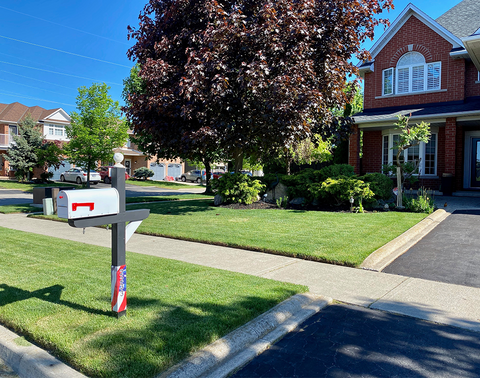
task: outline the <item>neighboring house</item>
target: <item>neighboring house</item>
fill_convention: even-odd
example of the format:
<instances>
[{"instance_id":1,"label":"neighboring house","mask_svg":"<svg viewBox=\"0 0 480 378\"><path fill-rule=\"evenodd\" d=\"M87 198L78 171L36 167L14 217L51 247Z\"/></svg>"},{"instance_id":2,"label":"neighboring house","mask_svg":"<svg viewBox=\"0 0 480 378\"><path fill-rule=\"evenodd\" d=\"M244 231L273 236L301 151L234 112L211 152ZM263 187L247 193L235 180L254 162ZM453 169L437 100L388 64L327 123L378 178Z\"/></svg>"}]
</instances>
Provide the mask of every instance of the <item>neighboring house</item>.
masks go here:
<instances>
[{"instance_id":1,"label":"neighboring house","mask_svg":"<svg viewBox=\"0 0 480 378\"><path fill-rule=\"evenodd\" d=\"M3 154L7 152L13 141L12 135L18 135L19 129L18 124L29 114L36 120L46 140L53 140L68 141L65 130L65 127L70 124L70 117L63 109L59 108L47 110L38 106L28 107L22 104L16 102L11 104L0 104L0 176L13 176L13 172L10 167L7 161L3 158ZM68 168L63 167L62 170Z\"/></svg>"},{"instance_id":2,"label":"neighboring house","mask_svg":"<svg viewBox=\"0 0 480 378\"><path fill-rule=\"evenodd\" d=\"M405 161L420 160L419 184L428 188L441 189L442 177L453 175L453 190L480 189L480 0L464 0L435 20L410 3L378 40L370 51L372 58L370 62L362 62L359 67L364 83L364 111L354 116L356 125L349 146L349 162L359 174L381 172L383 164L392 163L396 152L391 149L399 135L394 123L398 120L397 115L411 115L410 123L430 122L432 134L430 142L407 150L404 156ZM363 144L359 139L363 134Z\"/></svg>"},{"instance_id":3,"label":"neighboring house","mask_svg":"<svg viewBox=\"0 0 480 378\"><path fill-rule=\"evenodd\" d=\"M142 152L138 148L129 138L125 146L116 149L113 151L122 153L125 157L123 162L129 175L133 175L134 170L141 167L146 167L150 169L154 172L154 176L150 179L155 180L163 180L168 176L175 178L181 176L185 169L185 165L179 159L173 160L157 160L157 158L149 158ZM129 135L133 135L133 131L129 131Z\"/></svg>"}]
</instances>

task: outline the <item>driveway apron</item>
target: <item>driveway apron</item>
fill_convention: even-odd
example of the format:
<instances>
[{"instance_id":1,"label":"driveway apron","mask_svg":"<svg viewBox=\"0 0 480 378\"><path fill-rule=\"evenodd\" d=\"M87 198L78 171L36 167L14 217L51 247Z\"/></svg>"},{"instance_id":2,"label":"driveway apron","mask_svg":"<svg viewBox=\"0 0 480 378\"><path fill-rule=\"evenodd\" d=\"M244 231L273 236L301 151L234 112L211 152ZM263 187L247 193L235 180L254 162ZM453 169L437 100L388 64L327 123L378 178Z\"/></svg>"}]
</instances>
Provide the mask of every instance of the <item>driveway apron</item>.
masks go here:
<instances>
[{"instance_id":1,"label":"driveway apron","mask_svg":"<svg viewBox=\"0 0 480 378\"><path fill-rule=\"evenodd\" d=\"M405 253L398 258L383 270L384 272L448 283L476 287L480 289L480 209L462 209L455 211L440 224Z\"/></svg>"},{"instance_id":2,"label":"driveway apron","mask_svg":"<svg viewBox=\"0 0 480 378\"><path fill-rule=\"evenodd\" d=\"M450 377L474 378L480 375L480 333L473 332L416 319L353 306L339 305L331 305L310 318L235 374L231 378L314 377L429 377L433 378Z\"/></svg>"}]
</instances>

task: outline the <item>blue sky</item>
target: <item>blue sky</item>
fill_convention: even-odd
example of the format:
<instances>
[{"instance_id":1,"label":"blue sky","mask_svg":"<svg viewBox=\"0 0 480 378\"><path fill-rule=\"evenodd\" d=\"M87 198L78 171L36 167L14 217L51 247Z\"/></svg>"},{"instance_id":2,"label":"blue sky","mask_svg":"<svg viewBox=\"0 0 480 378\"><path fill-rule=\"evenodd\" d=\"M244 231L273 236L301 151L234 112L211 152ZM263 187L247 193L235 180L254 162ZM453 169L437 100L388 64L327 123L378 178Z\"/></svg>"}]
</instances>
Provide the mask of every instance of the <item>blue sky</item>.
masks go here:
<instances>
[{"instance_id":1,"label":"blue sky","mask_svg":"<svg viewBox=\"0 0 480 378\"><path fill-rule=\"evenodd\" d=\"M123 103L121 97L123 79L128 76L133 63L126 57L126 51L135 41L127 41L127 25L138 26L138 16L147 0L94 0L70 1L48 0L10 0L0 2L0 13L2 21L2 27L0 31L0 103L19 102L28 106L39 106L48 109L61 107L68 112L75 110L75 100L80 86L89 86L94 82L106 82L111 88L109 93L113 99ZM412 3L434 19L461 1L457 0L444 1L419 0ZM383 15L393 21L411 0L394 0L395 9ZM369 41L363 46L368 49L375 43ZM376 34L376 40L383 32L383 27Z\"/></svg>"}]
</instances>

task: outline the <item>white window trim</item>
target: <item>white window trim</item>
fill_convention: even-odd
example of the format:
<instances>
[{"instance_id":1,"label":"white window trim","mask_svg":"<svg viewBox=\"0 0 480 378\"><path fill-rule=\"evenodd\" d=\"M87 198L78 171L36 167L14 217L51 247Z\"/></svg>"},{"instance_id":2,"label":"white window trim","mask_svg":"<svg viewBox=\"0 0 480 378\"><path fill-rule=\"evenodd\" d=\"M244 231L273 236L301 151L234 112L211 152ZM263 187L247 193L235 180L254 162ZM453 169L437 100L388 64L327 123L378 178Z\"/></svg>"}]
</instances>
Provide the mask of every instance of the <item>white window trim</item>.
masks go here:
<instances>
[{"instance_id":1,"label":"white window trim","mask_svg":"<svg viewBox=\"0 0 480 378\"><path fill-rule=\"evenodd\" d=\"M420 174L419 177L426 177L430 178L434 177L438 177L438 163L437 165L438 157L438 129L431 128L431 133L436 135L435 142L435 160L434 164L435 170L433 174L428 174L422 173L425 169L425 150L426 144L423 142L420 143L419 148L419 153L420 161L419 170ZM383 167L384 140L384 136L388 136L388 164L394 164L393 148L393 135L399 135L400 133L398 129L390 129L382 131L382 157L381 159ZM408 149L403 151L404 155L404 161L408 162Z\"/></svg>"},{"instance_id":2,"label":"white window trim","mask_svg":"<svg viewBox=\"0 0 480 378\"><path fill-rule=\"evenodd\" d=\"M441 80L441 76L442 68L441 61L436 62L432 62L423 64L416 64L405 66L398 67L400 68L395 67L395 94L398 95L416 94L421 93L440 90L442 85ZM436 88L428 89L428 64L439 64L440 68L439 86ZM423 67L423 90L413 91L413 68L421 66ZM408 69L408 91L406 92L399 93L398 86L399 82L398 75L399 68L404 69Z\"/></svg>"},{"instance_id":3,"label":"white window trim","mask_svg":"<svg viewBox=\"0 0 480 378\"><path fill-rule=\"evenodd\" d=\"M44 135L47 140L63 140L61 141L68 140L68 139L66 131L66 127L69 125L62 124L46 123L44 125ZM58 129L59 129L63 130L61 135L57 135L54 131ZM53 130L53 134L50 134L50 130Z\"/></svg>"},{"instance_id":4,"label":"white window trim","mask_svg":"<svg viewBox=\"0 0 480 378\"><path fill-rule=\"evenodd\" d=\"M394 81L395 75L395 71L394 67L392 67L382 71L382 96L389 96L394 95L395 91L394 92L395 86L395 79ZM385 93L385 72L387 71L391 71L392 81L392 92L390 93Z\"/></svg>"}]
</instances>

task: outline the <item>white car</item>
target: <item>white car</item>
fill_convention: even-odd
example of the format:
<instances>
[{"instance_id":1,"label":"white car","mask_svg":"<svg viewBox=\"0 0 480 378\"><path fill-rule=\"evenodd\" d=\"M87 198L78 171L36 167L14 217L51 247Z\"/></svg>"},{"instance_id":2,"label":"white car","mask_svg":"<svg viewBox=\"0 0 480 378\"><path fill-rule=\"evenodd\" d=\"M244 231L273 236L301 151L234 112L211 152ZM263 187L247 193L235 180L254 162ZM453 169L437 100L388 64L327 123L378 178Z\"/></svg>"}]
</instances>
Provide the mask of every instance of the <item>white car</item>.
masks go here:
<instances>
[{"instance_id":1,"label":"white car","mask_svg":"<svg viewBox=\"0 0 480 378\"><path fill-rule=\"evenodd\" d=\"M65 181L76 182L77 184L81 184L87 182L87 172L79 168L72 168L60 174L60 181L65 182ZM99 181L100 183L101 178L99 173L93 170L90 170L90 182L97 185Z\"/></svg>"}]
</instances>

